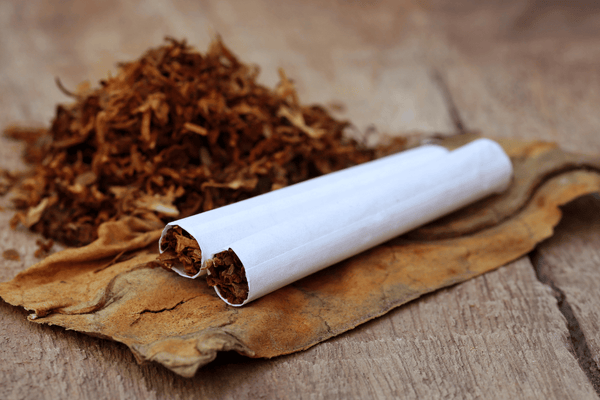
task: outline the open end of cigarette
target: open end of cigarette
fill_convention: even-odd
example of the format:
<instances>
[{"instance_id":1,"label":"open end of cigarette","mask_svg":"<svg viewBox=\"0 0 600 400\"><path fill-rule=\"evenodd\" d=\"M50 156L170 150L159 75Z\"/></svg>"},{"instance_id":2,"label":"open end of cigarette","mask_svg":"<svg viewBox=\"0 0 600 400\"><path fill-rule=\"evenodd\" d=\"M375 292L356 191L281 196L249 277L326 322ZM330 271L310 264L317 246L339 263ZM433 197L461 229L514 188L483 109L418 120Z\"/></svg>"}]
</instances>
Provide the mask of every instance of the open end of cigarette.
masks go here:
<instances>
[{"instance_id":1,"label":"open end of cigarette","mask_svg":"<svg viewBox=\"0 0 600 400\"><path fill-rule=\"evenodd\" d=\"M208 285L216 288L221 296L227 300L231 304L241 304L247 299L249 290L248 283L243 265L235 253L231 249L215 254L212 259L207 261L205 268L208 270L207 281Z\"/></svg>"},{"instance_id":2,"label":"open end of cigarette","mask_svg":"<svg viewBox=\"0 0 600 400\"><path fill-rule=\"evenodd\" d=\"M159 260L164 268L169 269L173 269L174 267L181 266L185 273L190 276L194 276L200 271L202 260L202 255L200 247L194 238L185 230L178 226L174 226L166 232L161 242L161 246L163 253L159 255Z\"/></svg>"}]
</instances>

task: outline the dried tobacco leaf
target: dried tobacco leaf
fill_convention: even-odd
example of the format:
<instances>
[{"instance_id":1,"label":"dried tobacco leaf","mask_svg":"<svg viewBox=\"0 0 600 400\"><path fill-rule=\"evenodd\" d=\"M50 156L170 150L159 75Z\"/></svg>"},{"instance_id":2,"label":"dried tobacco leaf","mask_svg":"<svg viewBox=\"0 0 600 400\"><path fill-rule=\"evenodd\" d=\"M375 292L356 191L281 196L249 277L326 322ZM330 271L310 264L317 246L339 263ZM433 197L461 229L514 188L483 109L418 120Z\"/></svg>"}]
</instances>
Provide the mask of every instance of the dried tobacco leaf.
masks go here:
<instances>
[{"instance_id":1,"label":"dried tobacco leaf","mask_svg":"<svg viewBox=\"0 0 600 400\"><path fill-rule=\"evenodd\" d=\"M348 124L334 119L320 106L304 106L299 103L293 84L281 70L281 82L273 91L257 83L258 68L241 63L218 38L211 44L206 54L201 54L180 41L167 38L167 45L147 51L139 60L121 64L118 75L101 81L98 89L82 88L76 93L63 90L77 100L74 104L58 106L52 125L49 130L10 128L5 132L9 136L26 141L25 159L34 166L33 172L17 186L14 202L19 211L11 222L12 227L20 223L57 241L76 246L87 244L97 238L97 229L103 223L130 215L164 224L175 218L180 218L235 202L313 177L373 159L378 151L362 148L357 142L343 138L343 130ZM4 174L0 182L1 189L10 176Z\"/></svg>"},{"instance_id":2,"label":"dried tobacco leaf","mask_svg":"<svg viewBox=\"0 0 600 400\"><path fill-rule=\"evenodd\" d=\"M57 325L126 343L139 361L155 361L183 376L192 377L197 369L214 359L218 351L235 351L251 357L272 357L302 350L357 326L421 295L465 280L494 269L531 251L537 243L550 236L561 215L560 206L582 195L600 190L600 162L597 157L587 157L566 153L544 143L523 143L516 141L501 141L513 161L516 178L508 191L484 201L490 213L469 213L475 205L466 208L444 224L427 227L427 240L415 240L400 237L285 287L241 308L227 306L203 280L186 279L158 267L154 261L157 255L156 242L163 230L133 217L103 224L99 231L99 239L88 246L56 253L18 275L13 281L0 284L0 296L10 304L22 306L36 313L35 322ZM455 238L445 238L448 223L457 227ZM125 252L134 257L126 261L111 262Z\"/></svg>"}]
</instances>

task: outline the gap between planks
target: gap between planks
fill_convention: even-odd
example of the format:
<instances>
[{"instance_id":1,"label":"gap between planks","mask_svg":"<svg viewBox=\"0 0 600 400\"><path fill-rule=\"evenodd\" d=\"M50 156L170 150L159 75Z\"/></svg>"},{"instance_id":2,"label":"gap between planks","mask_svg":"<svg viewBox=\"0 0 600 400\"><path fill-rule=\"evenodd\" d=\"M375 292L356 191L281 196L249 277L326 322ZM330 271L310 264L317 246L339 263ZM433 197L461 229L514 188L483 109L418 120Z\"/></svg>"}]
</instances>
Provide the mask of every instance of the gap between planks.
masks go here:
<instances>
[{"instance_id":1,"label":"gap between planks","mask_svg":"<svg viewBox=\"0 0 600 400\"><path fill-rule=\"evenodd\" d=\"M557 307L566 319L566 324L569 334L572 347L571 351L596 392L600 397L600 370L594 360L585 335L565 294L557 285L553 280L550 275L544 272L545 260L536 247L529 255L530 260L536 276L541 283L549 287L557 301Z\"/></svg>"},{"instance_id":2,"label":"gap between planks","mask_svg":"<svg viewBox=\"0 0 600 400\"><path fill-rule=\"evenodd\" d=\"M542 267L545 262L543 257L536 247L529 255L530 263L535 273L536 278L543 284L549 287L557 302L556 306L565 319L565 323L569 333L569 337L571 344L571 351L598 396L600 397L600 370L594 359L586 338L582 329L564 292L558 287L549 274L545 273ZM444 76L441 71L437 69L433 69L432 78L440 91L457 134L462 134L467 132L464 121L453 97L452 92Z\"/></svg>"}]
</instances>

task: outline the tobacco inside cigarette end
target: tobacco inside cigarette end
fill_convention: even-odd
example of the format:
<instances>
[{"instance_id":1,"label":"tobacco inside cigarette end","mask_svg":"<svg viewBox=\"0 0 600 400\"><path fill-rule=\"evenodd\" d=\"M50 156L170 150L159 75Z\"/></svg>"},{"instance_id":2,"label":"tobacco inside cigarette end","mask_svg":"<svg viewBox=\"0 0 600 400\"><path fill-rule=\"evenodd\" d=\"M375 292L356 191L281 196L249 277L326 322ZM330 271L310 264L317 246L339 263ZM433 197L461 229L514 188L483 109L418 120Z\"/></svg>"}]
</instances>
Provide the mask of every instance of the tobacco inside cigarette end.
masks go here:
<instances>
[{"instance_id":1,"label":"tobacco inside cigarette end","mask_svg":"<svg viewBox=\"0 0 600 400\"><path fill-rule=\"evenodd\" d=\"M194 238L185 230L178 226L173 226L164 236L161 242L161 246L163 253L159 255L159 260L163 268L170 269L179 266L183 267L184 272L190 276L194 276L200 271L202 260L202 255L200 247Z\"/></svg>"},{"instance_id":2,"label":"tobacco inside cigarette end","mask_svg":"<svg viewBox=\"0 0 600 400\"><path fill-rule=\"evenodd\" d=\"M208 270L207 279L208 285L216 288L221 296L231 304L240 305L247 299L249 290L248 283L243 265L233 250L230 249L225 251L215 254L213 258L207 261L205 268Z\"/></svg>"}]
</instances>

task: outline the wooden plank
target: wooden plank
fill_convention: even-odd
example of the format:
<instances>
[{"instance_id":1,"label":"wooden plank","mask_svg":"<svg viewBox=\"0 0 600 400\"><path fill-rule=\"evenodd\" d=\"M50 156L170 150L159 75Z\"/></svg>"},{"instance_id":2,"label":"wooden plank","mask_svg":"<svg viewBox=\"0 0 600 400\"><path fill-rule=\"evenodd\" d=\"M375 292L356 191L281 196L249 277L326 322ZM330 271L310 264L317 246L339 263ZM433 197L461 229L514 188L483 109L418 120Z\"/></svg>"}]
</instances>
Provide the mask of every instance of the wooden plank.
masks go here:
<instances>
[{"instance_id":1,"label":"wooden plank","mask_svg":"<svg viewBox=\"0 0 600 400\"><path fill-rule=\"evenodd\" d=\"M550 140L558 143L567 150L591 153L600 153L600 144L597 133L600 122L600 114L596 111L600 105L600 72L596 66L600 60L600 16L598 4L591 0L567 2L533 0L529 2L515 1L479 2L464 0L450 3L434 2L429 16L432 35L447 52L429 51L432 62L441 67L455 102L468 128L482 130L486 135Z\"/></svg>"},{"instance_id":2,"label":"wooden plank","mask_svg":"<svg viewBox=\"0 0 600 400\"><path fill-rule=\"evenodd\" d=\"M478 128L499 136L528 137L556 141L564 148L583 153L600 153L597 129L600 121L596 109L600 108L600 74L595 66L600 62L600 8L596 2L583 0L572 3L533 1L526 4L475 3L466 0L439 11L434 18L440 30L445 30L449 46L455 50L446 70L447 82L468 128ZM575 350L584 369L600 394L600 341L598 320L600 275L598 246L600 233L598 199L590 196L565 207L565 219L557 229L555 236L540 246L535 262L543 281L554 287L570 327ZM484 23L487 28L478 35L469 34Z\"/></svg>"},{"instance_id":3,"label":"wooden plank","mask_svg":"<svg viewBox=\"0 0 600 400\"><path fill-rule=\"evenodd\" d=\"M576 350L583 368L596 386L596 390L600 391L600 222L600 198L593 196L585 196L564 207L564 217L556 230L556 234L538 247L537 256L534 260L540 279L552 287L556 291L555 295L563 304L564 312L569 320Z\"/></svg>"}]
</instances>

